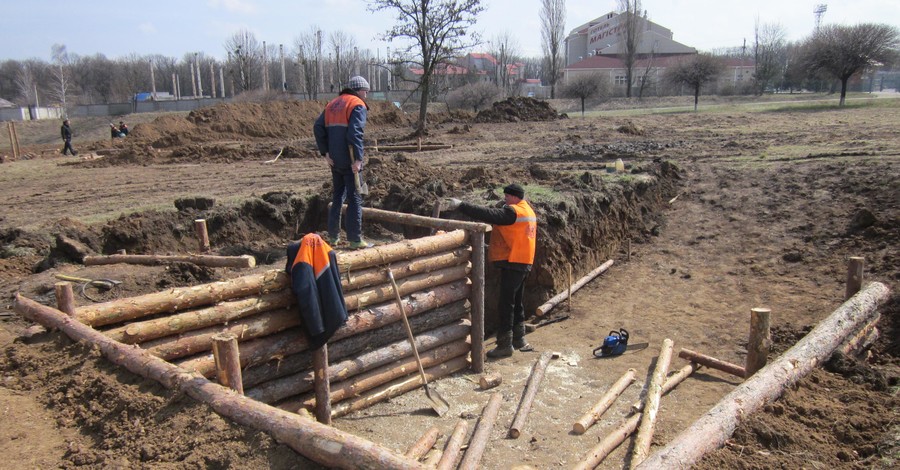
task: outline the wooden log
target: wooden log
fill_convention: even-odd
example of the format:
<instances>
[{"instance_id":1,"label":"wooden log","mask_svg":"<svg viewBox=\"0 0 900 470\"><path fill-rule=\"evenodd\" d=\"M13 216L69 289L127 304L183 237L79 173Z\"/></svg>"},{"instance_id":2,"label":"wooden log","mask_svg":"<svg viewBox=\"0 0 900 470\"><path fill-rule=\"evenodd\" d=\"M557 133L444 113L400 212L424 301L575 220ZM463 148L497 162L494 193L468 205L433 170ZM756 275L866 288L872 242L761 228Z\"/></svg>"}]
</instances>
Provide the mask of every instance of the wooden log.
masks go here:
<instances>
[{"instance_id":1,"label":"wooden log","mask_svg":"<svg viewBox=\"0 0 900 470\"><path fill-rule=\"evenodd\" d=\"M210 243L208 234L207 223L205 219L195 219L194 224L195 232L197 236L199 244L199 250L202 254L210 251Z\"/></svg>"},{"instance_id":2,"label":"wooden log","mask_svg":"<svg viewBox=\"0 0 900 470\"><path fill-rule=\"evenodd\" d=\"M223 267L241 269L247 269L256 267L256 260L252 255L230 256L206 255L123 255L116 254L112 255L90 255L84 257L83 264L87 266L117 264L156 265L178 262L192 263L199 266L216 267Z\"/></svg>"},{"instance_id":3,"label":"wooden log","mask_svg":"<svg viewBox=\"0 0 900 470\"><path fill-rule=\"evenodd\" d=\"M848 263L847 278L846 282L845 299L848 299L857 293L861 288L863 280L864 270L864 257L850 257Z\"/></svg>"},{"instance_id":4,"label":"wooden log","mask_svg":"<svg viewBox=\"0 0 900 470\"><path fill-rule=\"evenodd\" d=\"M442 457L442 451L438 450L439 449L435 449L431 452L430 452L422 462L426 468L435 468L435 467Z\"/></svg>"},{"instance_id":5,"label":"wooden log","mask_svg":"<svg viewBox=\"0 0 900 470\"><path fill-rule=\"evenodd\" d=\"M391 264L391 269L394 273L395 279L399 280L413 275L435 271L440 269L467 263L471 256L471 249L464 247L443 252L424 256ZM348 292L370 286L389 283L386 272L382 265L354 272L346 272L341 274L343 292Z\"/></svg>"},{"instance_id":6,"label":"wooden log","mask_svg":"<svg viewBox=\"0 0 900 470\"><path fill-rule=\"evenodd\" d=\"M404 455L413 460L419 460L430 450L441 436L440 429L437 427L432 427L425 432L419 439L408 448Z\"/></svg>"},{"instance_id":7,"label":"wooden log","mask_svg":"<svg viewBox=\"0 0 900 470\"><path fill-rule=\"evenodd\" d=\"M405 296L420 291L446 284L466 278L471 267L467 264L442 269L428 273L424 273L405 278L399 285L400 295ZM394 298L394 292L388 283L384 285L374 286L364 290L345 293L345 302L348 312L388 301Z\"/></svg>"},{"instance_id":8,"label":"wooden log","mask_svg":"<svg viewBox=\"0 0 900 470\"><path fill-rule=\"evenodd\" d=\"M745 377L751 376L766 365L770 348L772 343L771 336L770 322L771 310L764 308L751 308L750 332L748 343L748 353L745 362Z\"/></svg>"},{"instance_id":9,"label":"wooden log","mask_svg":"<svg viewBox=\"0 0 900 470\"><path fill-rule=\"evenodd\" d=\"M452 470L456 468L456 462L459 457L468 429L468 425L467 421L463 419L459 419L445 445L440 459L436 466L436 470Z\"/></svg>"},{"instance_id":10,"label":"wooden log","mask_svg":"<svg viewBox=\"0 0 900 470\"><path fill-rule=\"evenodd\" d=\"M250 297L243 299L226 301L213 306L184 312L150 320L135 322L103 332L112 339L129 344L141 343L150 340L175 335L202 328L226 323L253 315L278 309L283 309L292 305L296 302L294 295L286 289L278 292L270 293L257 297Z\"/></svg>"},{"instance_id":11,"label":"wooden log","mask_svg":"<svg viewBox=\"0 0 900 470\"><path fill-rule=\"evenodd\" d=\"M392 151L428 151L448 149L454 148L453 146L448 144L424 144L420 146L406 145L379 146L379 151L387 152Z\"/></svg>"},{"instance_id":12,"label":"wooden log","mask_svg":"<svg viewBox=\"0 0 900 470\"><path fill-rule=\"evenodd\" d=\"M365 250L342 252L336 253L340 272L347 272L366 268L378 265L383 265L404 260L411 259L459 248L467 243L468 235L465 231L459 230L454 231L443 234L378 246ZM364 214L375 209L363 208Z\"/></svg>"},{"instance_id":13,"label":"wooden log","mask_svg":"<svg viewBox=\"0 0 900 470\"><path fill-rule=\"evenodd\" d=\"M873 282L842 305L816 326L813 330L776 360L738 386L689 428L681 433L663 449L648 458L639 468L644 469L668 468L677 466L687 467L698 461L707 452L722 446L742 420L782 394L786 388L793 385L830 356L843 340L873 318L879 305L889 299L890 291L884 284Z\"/></svg>"},{"instance_id":14,"label":"wooden log","mask_svg":"<svg viewBox=\"0 0 900 470\"><path fill-rule=\"evenodd\" d=\"M271 312L267 312L235 321L227 325L218 325L188 332L182 335L155 339L139 345L153 354L167 360L175 359L211 350L211 337L220 333L229 333L234 335L241 341L267 336L301 324L300 315L295 311L287 309L283 309Z\"/></svg>"},{"instance_id":15,"label":"wooden log","mask_svg":"<svg viewBox=\"0 0 900 470\"><path fill-rule=\"evenodd\" d=\"M395 342L385 347L364 353L333 364L329 367L329 378L332 382L345 381L366 372L411 356L412 352L408 340ZM304 394L312 388L313 379L311 371L303 370L297 373L273 379L247 391L248 396L266 403L272 403L294 395ZM469 330L469 324L467 319L417 335L417 346L424 352L467 337ZM340 342L332 343L332 348L340 347ZM340 401L332 395L332 401Z\"/></svg>"},{"instance_id":16,"label":"wooden log","mask_svg":"<svg viewBox=\"0 0 900 470\"><path fill-rule=\"evenodd\" d=\"M469 285L463 280L455 283L441 286L429 291L414 294L408 299L407 304L411 311L406 313L410 316L412 324L417 322L411 319L424 312L435 310L431 328L441 324L449 323L465 313L467 308L463 300L469 293ZM263 339L242 343L242 367L258 364L262 364L276 357L283 357L308 350L308 339L299 331L288 331ZM395 303L389 302L351 315L343 326L336 331L330 340L333 342L366 332L380 329L390 331L384 327L400 321L400 312ZM207 355L182 362L181 366L189 370L195 370L206 376L212 373L211 357ZM378 339L374 337L369 337L365 340L377 342L369 344L386 344L396 339L385 339L382 343L377 343ZM339 357L332 347L332 357ZM444 306L448 308L436 309Z\"/></svg>"},{"instance_id":17,"label":"wooden log","mask_svg":"<svg viewBox=\"0 0 900 470\"><path fill-rule=\"evenodd\" d=\"M648 388L645 404L637 434L630 466L635 467L645 460L649 454L651 444L663 386L667 375L674 345L671 339L666 338L663 342Z\"/></svg>"},{"instance_id":18,"label":"wooden log","mask_svg":"<svg viewBox=\"0 0 900 470\"><path fill-rule=\"evenodd\" d=\"M573 424L573 432L579 435L584 434L587 429L591 427L623 392L630 385L634 382L636 373L635 368L630 368L614 383L593 407Z\"/></svg>"},{"instance_id":19,"label":"wooden log","mask_svg":"<svg viewBox=\"0 0 900 470\"><path fill-rule=\"evenodd\" d=\"M25 317L49 327L59 329L75 341L84 341L96 345L110 361L125 368L134 373L158 382L167 388L182 392L203 403L207 404L217 413L238 423L270 433L276 440L285 444L306 457L323 465L344 468L422 468L419 464L359 437L252 400L153 356L146 351L111 340L104 335L54 309L44 306L17 294L13 308Z\"/></svg>"},{"instance_id":20,"label":"wooden log","mask_svg":"<svg viewBox=\"0 0 900 470\"><path fill-rule=\"evenodd\" d=\"M551 358L551 353L544 351L536 362L527 381L525 390L508 433L509 438L517 439L521 435L521 431L524 427L534 399L536 395L545 372Z\"/></svg>"},{"instance_id":21,"label":"wooden log","mask_svg":"<svg viewBox=\"0 0 900 470\"><path fill-rule=\"evenodd\" d=\"M632 416L623 419L619 425L593 448L586 457L574 468L578 470L592 470L597 466L628 437L636 430L641 419L641 412L644 406L644 400L639 400L632 405ZM690 363L668 378L663 387L663 395L671 390L701 366L695 363Z\"/></svg>"},{"instance_id":22,"label":"wooden log","mask_svg":"<svg viewBox=\"0 0 900 470\"><path fill-rule=\"evenodd\" d=\"M479 384L482 390L487 390L494 387L499 386L502 382L502 376L498 371L493 373L487 374L482 375L479 380Z\"/></svg>"},{"instance_id":23,"label":"wooden log","mask_svg":"<svg viewBox=\"0 0 900 470\"><path fill-rule=\"evenodd\" d=\"M682 348L679 353L678 356L692 362L696 362L707 367L725 372L736 376L743 379L746 375L746 372L744 368L735 364L731 363L706 355L688 349Z\"/></svg>"},{"instance_id":24,"label":"wooden log","mask_svg":"<svg viewBox=\"0 0 900 470\"><path fill-rule=\"evenodd\" d=\"M544 315L570 295L607 270L613 265L614 260L609 260L589 273L570 286L570 288L558 294L537 308L536 314L540 317Z\"/></svg>"},{"instance_id":25,"label":"wooden log","mask_svg":"<svg viewBox=\"0 0 900 470\"><path fill-rule=\"evenodd\" d=\"M502 394L496 392L492 394L482 412L469 443L468 447L458 468L460 470L475 470L479 468L481 458L483 454L499 412L502 401Z\"/></svg>"},{"instance_id":26,"label":"wooden log","mask_svg":"<svg viewBox=\"0 0 900 470\"><path fill-rule=\"evenodd\" d=\"M355 398L347 400L336 405L333 411L333 417L340 417L363 409L388 399L398 396L415 389L421 388L421 376L417 373L396 381L385 384L372 390L365 394ZM460 356L444 363L425 369L426 379L431 383L437 379L464 369L468 367L469 363L466 356Z\"/></svg>"},{"instance_id":27,"label":"wooden log","mask_svg":"<svg viewBox=\"0 0 900 470\"><path fill-rule=\"evenodd\" d=\"M870 322L865 325L856 333L850 336L837 348L837 352L846 356L857 355L858 352L873 344L879 335L877 325L881 317L879 312Z\"/></svg>"},{"instance_id":28,"label":"wooden log","mask_svg":"<svg viewBox=\"0 0 900 470\"><path fill-rule=\"evenodd\" d=\"M474 231L471 235L472 251L472 264L473 268L471 273L472 283L471 299L472 337L472 349L471 356L473 372L480 373L484 371L485 354L484 345L485 321L485 238L484 233Z\"/></svg>"},{"instance_id":29,"label":"wooden log","mask_svg":"<svg viewBox=\"0 0 900 470\"><path fill-rule=\"evenodd\" d=\"M315 398L314 408L317 421L324 424L331 424L331 398L329 374L327 344L317 349L313 352L313 363Z\"/></svg>"},{"instance_id":30,"label":"wooden log","mask_svg":"<svg viewBox=\"0 0 900 470\"><path fill-rule=\"evenodd\" d=\"M108 325L167 312L173 312L200 306L209 305L226 300L260 294L284 289L288 286L289 278L282 270L273 270L265 273L246 276L229 280L189 287L175 288L170 290L80 307L76 311L76 318L83 323L94 327Z\"/></svg>"},{"instance_id":31,"label":"wooden log","mask_svg":"<svg viewBox=\"0 0 900 470\"><path fill-rule=\"evenodd\" d=\"M243 388L237 338L231 334L219 334L212 337L212 343L214 356L216 364L217 376L220 384L230 388L243 395Z\"/></svg>"},{"instance_id":32,"label":"wooden log","mask_svg":"<svg viewBox=\"0 0 900 470\"><path fill-rule=\"evenodd\" d=\"M74 316L76 312L74 293L73 290L72 283L63 281L65 282L59 282L55 284L55 292L58 310L63 312L70 316Z\"/></svg>"},{"instance_id":33,"label":"wooden log","mask_svg":"<svg viewBox=\"0 0 900 470\"><path fill-rule=\"evenodd\" d=\"M367 220L375 220L387 222L431 228L446 231L465 230L471 232L478 232L483 233L491 231L491 226L483 223L445 219L435 219L430 217L382 210L364 207L363 213Z\"/></svg>"}]
</instances>

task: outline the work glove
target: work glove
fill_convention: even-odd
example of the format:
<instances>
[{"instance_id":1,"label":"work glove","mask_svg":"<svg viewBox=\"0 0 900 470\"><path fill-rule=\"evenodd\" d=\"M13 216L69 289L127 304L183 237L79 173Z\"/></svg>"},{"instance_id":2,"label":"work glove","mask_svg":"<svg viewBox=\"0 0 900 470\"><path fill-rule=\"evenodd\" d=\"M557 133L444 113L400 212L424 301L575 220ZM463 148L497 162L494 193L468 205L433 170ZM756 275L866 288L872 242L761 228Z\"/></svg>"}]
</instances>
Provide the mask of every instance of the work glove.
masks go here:
<instances>
[{"instance_id":1,"label":"work glove","mask_svg":"<svg viewBox=\"0 0 900 470\"><path fill-rule=\"evenodd\" d=\"M460 199L454 198L450 198L445 201L445 202L444 206L446 210L454 210L458 208L462 202Z\"/></svg>"}]
</instances>

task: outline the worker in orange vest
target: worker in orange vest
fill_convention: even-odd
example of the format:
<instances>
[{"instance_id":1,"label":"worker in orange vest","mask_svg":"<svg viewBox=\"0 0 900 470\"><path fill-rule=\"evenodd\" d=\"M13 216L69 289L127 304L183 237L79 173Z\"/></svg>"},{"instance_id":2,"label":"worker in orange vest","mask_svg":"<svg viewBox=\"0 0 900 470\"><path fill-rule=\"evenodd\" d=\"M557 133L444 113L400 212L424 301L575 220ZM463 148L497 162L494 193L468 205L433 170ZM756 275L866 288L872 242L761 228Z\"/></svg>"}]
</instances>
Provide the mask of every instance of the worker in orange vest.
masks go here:
<instances>
[{"instance_id":1,"label":"worker in orange vest","mask_svg":"<svg viewBox=\"0 0 900 470\"><path fill-rule=\"evenodd\" d=\"M533 265L535 254L537 227L536 215L529 203L524 199L525 193L523 187L514 183L504 187L504 205L499 208L491 208L467 203L452 197L444 204L448 210L457 210L478 221L492 224L492 230L488 258L500 271L500 289L497 308L499 319L496 347L486 354L491 358L511 357L514 348L521 351L530 351L534 348L525 340L524 309L523 301L525 280Z\"/></svg>"}]
</instances>

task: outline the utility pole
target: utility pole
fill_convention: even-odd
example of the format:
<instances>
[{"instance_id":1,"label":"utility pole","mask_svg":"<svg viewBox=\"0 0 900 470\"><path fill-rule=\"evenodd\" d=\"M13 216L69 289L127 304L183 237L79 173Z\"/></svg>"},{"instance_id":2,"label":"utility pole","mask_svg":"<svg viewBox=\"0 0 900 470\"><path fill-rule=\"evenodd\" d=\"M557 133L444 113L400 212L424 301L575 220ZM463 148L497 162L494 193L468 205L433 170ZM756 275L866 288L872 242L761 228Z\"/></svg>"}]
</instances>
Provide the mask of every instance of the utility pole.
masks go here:
<instances>
[{"instance_id":1,"label":"utility pole","mask_svg":"<svg viewBox=\"0 0 900 470\"><path fill-rule=\"evenodd\" d=\"M269 82L267 50L267 46L265 41L263 41L263 90L269 90Z\"/></svg>"},{"instance_id":2,"label":"utility pole","mask_svg":"<svg viewBox=\"0 0 900 470\"><path fill-rule=\"evenodd\" d=\"M196 79L195 75L196 75L194 64L191 64L190 68L191 70L191 77L192 93L192 97L195 98L197 97L197 92Z\"/></svg>"},{"instance_id":3,"label":"utility pole","mask_svg":"<svg viewBox=\"0 0 900 470\"><path fill-rule=\"evenodd\" d=\"M281 91L286 93L286 78L285 63L284 50L283 43L279 45L280 52L281 74Z\"/></svg>"},{"instance_id":4,"label":"utility pole","mask_svg":"<svg viewBox=\"0 0 900 470\"><path fill-rule=\"evenodd\" d=\"M155 82L153 62L152 57L149 61L150 74L151 86L151 96L153 101L157 101L157 95L156 91Z\"/></svg>"},{"instance_id":5,"label":"utility pole","mask_svg":"<svg viewBox=\"0 0 900 470\"><path fill-rule=\"evenodd\" d=\"M223 99L226 97L225 93L224 72L223 67L220 66L219 71L219 78L220 94Z\"/></svg>"},{"instance_id":6,"label":"utility pole","mask_svg":"<svg viewBox=\"0 0 900 470\"><path fill-rule=\"evenodd\" d=\"M203 96L203 91L201 77L201 72L199 60L199 53L195 53L195 65L197 73L196 74L197 86L199 93L199 97L202 98Z\"/></svg>"},{"instance_id":7,"label":"utility pole","mask_svg":"<svg viewBox=\"0 0 900 470\"><path fill-rule=\"evenodd\" d=\"M210 93L212 98L216 98L216 85L215 72L214 63L211 61L209 65L210 77Z\"/></svg>"},{"instance_id":8,"label":"utility pole","mask_svg":"<svg viewBox=\"0 0 900 470\"><path fill-rule=\"evenodd\" d=\"M317 78L319 85L319 91L324 93L325 89L324 84L324 73L322 59L322 31L317 29L317 45L316 66L316 70Z\"/></svg>"}]
</instances>

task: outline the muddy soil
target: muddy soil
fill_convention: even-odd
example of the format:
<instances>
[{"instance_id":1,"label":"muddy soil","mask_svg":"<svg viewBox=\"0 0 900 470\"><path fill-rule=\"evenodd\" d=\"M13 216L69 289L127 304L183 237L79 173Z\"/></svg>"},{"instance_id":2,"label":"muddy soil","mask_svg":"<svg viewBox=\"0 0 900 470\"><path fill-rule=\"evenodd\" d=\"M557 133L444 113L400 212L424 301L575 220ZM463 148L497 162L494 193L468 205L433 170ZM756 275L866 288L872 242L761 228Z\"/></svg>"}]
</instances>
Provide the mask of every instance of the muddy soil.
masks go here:
<instances>
[{"instance_id":1,"label":"muddy soil","mask_svg":"<svg viewBox=\"0 0 900 470\"><path fill-rule=\"evenodd\" d=\"M638 395L663 339L737 363L744 363L750 308L771 307L779 351L786 348L841 304L848 256L864 256L867 279L886 283L896 292L900 272L897 248L900 236L900 144L894 136L900 113L895 106L744 112L738 109L712 113L511 122L477 122L462 114L438 116L427 141L454 144L451 150L397 153L370 152L367 176L372 191L365 205L430 216L436 199L452 196L488 205L499 200L498 188L512 179L525 184L540 219L538 260L529 281L528 311L568 285L570 265L574 280L611 258L614 266L550 315L558 321L539 328L527 337L538 351L487 364L487 370L501 372L504 402L482 463L485 468L509 468L520 463L537 468L571 467L614 427ZM83 160L49 154L0 166L0 180L7 196L0 204L0 289L4 306L1 332L3 467L314 468L313 464L264 434L226 421L201 405L109 364L97 352L53 332L31 335L28 324L9 310L14 291L52 305L55 274L123 280L116 292L87 292L93 296L127 296L245 274L190 265L86 267L77 262L86 253L181 253L196 250L191 221L200 216L208 219L212 244L220 254L254 254L264 270L280 266L286 241L323 228L329 189L326 166L315 154L309 127L322 104L270 102L212 108L135 125L128 139L84 146L102 158ZM709 456L698 468L893 468L899 458L897 294L882 311L882 336L865 362L831 362L743 425L726 447ZM413 392L337 421L334 425L401 453L432 425L442 429L441 447L458 419L467 419L470 434L491 392L480 391L470 372L441 380L433 385L451 404L451 413L440 420L429 413L422 392ZM721 372L702 370L663 399L654 446L664 445L739 383ZM596 426L580 437L571 433L571 424L630 366L639 370L639 379ZM505 437L533 363L543 350L561 353L549 367L521 438ZM394 143L409 142L410 118L388 107L373 106L367 138ZM634 342L648 342L649 348L613 359L594 359L591 353L610 329L628 328ZM365 235L378 243L423 235L400 227L366 224ZM620 468L627 463L627 444L611 455L601 468ZM626 176L607 173L606 166L621 158L629 167ZM488 286L488 328L494 296Z\"/></svg>"}]
</instances>

